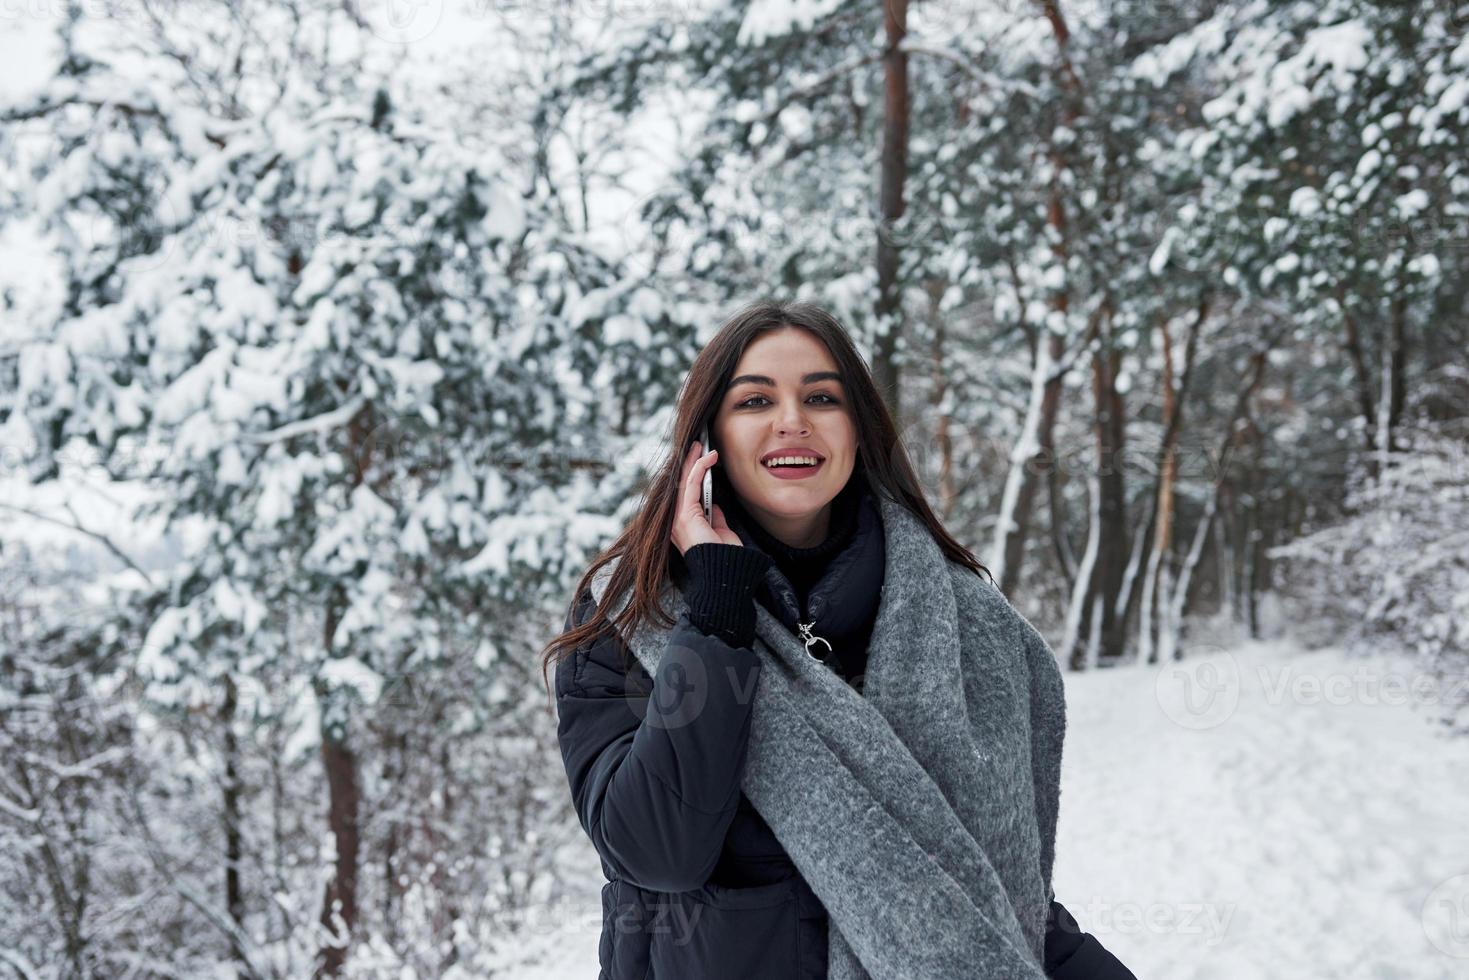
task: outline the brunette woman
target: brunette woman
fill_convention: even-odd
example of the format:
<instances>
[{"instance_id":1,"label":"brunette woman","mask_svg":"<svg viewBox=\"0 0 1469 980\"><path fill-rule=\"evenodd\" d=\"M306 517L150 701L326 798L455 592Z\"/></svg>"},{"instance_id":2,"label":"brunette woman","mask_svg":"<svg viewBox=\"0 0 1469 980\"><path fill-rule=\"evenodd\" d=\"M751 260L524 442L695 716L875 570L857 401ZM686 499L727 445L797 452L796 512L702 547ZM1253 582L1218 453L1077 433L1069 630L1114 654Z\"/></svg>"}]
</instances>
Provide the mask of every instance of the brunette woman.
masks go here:
<instances>
[{"instance_id":1,"label":"brunette woman","mask_svg":"<svg viewBox=\"0 0 1469 980\"><path fill-rule=\"evenodd\" d=\"M1132 978L1132 974L1056 903L1051 883L1066 705L1059 670L1042 636L1004 599L981 564L945 531L931 510L866 365L836 319L811 305L759 303L725 322L692 366L678 403L672 452L627 529L581 576L563 633L548 646L544 666L555 664L558 734L576 812L601 858L603 925L599 954L601 980L900 978ZM706 517L700 484L711 473L714 504ZM696 440L707 425L712 446Z\"/></svg>"}]
</instances>

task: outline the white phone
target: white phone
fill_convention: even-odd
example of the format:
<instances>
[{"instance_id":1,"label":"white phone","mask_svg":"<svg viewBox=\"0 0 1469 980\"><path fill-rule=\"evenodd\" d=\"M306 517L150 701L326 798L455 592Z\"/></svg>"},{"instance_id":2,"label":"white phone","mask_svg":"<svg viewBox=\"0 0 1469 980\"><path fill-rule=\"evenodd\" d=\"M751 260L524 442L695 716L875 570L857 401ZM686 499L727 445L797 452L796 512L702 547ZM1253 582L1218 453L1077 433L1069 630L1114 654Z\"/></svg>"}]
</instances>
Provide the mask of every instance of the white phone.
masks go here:
<instances>
[{"instance_id":1,"label":"white phone","mask_svg":"<svg viewBox=\"0 0 1469 980\"><path fill-rule=\"evenodd\" d=\"M705 518L712 523L712 504L713 488L712 467L705 470L702 480L702 505ZM706 424L701 432L700 441L702 453L706 455L710 449L708 428Z\"/></svg>"}]
</instances>

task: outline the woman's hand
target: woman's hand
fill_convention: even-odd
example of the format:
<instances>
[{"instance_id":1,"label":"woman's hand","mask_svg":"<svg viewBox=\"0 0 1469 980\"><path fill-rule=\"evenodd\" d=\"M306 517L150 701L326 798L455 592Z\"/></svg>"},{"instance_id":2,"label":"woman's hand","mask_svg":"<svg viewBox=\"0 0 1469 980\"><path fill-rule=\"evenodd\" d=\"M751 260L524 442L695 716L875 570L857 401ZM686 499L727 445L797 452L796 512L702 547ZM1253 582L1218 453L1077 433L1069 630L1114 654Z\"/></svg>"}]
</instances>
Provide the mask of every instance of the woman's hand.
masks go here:
<instances>
[{"instance_id":1,"label":"woman's hand","mask_svg":"<svg viewBox=\"0 0 1469 980\"><path fill-rule=\"evenodd\" d=\"M700 456L697 451L703 448L697 439L686 453L672 525L671 539L682 555L695 545L703 543L721 543L743 546L742 540L726 523L722 509L716 504L712 505L712 522L704 516L701 498L701 486L704 473L713 466L717 456L717 449Z\"/></svg>"}]
</instances>

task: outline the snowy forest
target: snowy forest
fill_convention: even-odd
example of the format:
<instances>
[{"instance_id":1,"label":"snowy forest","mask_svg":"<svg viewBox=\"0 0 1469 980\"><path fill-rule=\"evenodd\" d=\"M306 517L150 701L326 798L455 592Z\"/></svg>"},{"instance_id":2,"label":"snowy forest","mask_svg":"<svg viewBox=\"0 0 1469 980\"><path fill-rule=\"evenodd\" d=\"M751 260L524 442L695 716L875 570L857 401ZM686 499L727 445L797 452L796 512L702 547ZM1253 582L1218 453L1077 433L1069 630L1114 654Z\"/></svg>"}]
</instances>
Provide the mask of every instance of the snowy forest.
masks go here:
<instances>
[{"instance_id":1,"label":"snowy forest","mask_svg":"<svg viewBox=\"0 0 1469 980\"><path fill-rule=\"evenodd\" d=\"M867 356L936 512L1054 647L1071 699L1056 895L1142 978L1455 977L1469 967L1469 171L1469 1L1321 0L13 0L0 7L0 972L18 978L554 978L595 975L601 872L569 799L539 650L562 628L576 578L626 524L670 442L673 404L692 358L727 315L757 297L813 301L837 315ZM1178 676L1225 691L1230 711L1203 721L1172 696Z\"/></svg>"}]
</instances>

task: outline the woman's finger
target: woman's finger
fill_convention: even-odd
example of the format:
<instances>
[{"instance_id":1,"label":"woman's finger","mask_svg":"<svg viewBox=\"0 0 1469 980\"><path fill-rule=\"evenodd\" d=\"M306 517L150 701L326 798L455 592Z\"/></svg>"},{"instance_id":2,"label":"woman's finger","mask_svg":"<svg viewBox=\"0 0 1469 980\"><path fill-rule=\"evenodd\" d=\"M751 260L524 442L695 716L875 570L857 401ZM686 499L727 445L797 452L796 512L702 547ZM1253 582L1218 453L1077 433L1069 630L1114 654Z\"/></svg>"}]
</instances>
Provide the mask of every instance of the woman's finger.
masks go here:
<instances>
[{"instance_id":1,"label":"woman's finger","mask_svg":"<svg viewBox=\"0 0 1469 980\"><path fill-rule=\"evenodd\" d=\"M706 464L705 468L711 465L716 451L710 450L694 457L689 463L684 475L679 497L679 505L691 513L696 509L702 516L702 505L700 500L702 471L700 463Z\"/></svg>"},{"instance_id":2,"label":"woman's finger","mask_svg":"<svg viewBox=\"0 0 1469 980\"><path fill-rule=\"evenodd\" d=\"M678 501L680 507L688 505L690 478L699 458L699 453L702 448L698 440L691 442L684 459L679 488Z\"/></svg>"}]
</instances>

